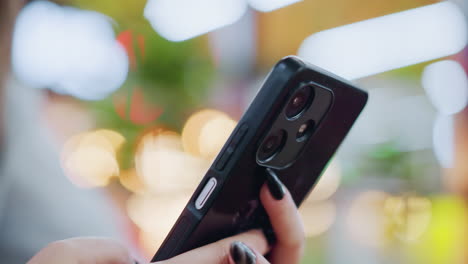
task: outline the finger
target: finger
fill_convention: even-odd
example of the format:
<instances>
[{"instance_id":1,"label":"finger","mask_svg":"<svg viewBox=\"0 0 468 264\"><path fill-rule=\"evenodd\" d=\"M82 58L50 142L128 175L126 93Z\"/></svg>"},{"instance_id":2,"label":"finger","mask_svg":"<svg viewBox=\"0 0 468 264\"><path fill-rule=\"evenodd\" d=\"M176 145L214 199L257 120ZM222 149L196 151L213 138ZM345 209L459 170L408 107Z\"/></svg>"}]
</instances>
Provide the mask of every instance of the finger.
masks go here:
<instances>
[{"instance_id":1,"label":"finger","mask_svg":"<svg viewBox=\"0 0 468 264\"><path fill-rule=\"evenodd\" d=\"M230 248L229 263L232 264L268 264L269 262L265 259L263 255L250 248L242 242L237 241L232 243L231 244Z\"/></svg>"},{"instance_id":2,"label":"finger","mask_svg":"<svg viewBox=\"0 0 468 264\"><path fill-rule=\"evenodd\" d=\"M52 243L42 250L27 263L30 264L82 263L123 264L132 264L134 263L127 249L122 245L114 240L101 238L73 238Z\"/></svg>"},{"instance_id":3,"label":"finger","mask_svg":"<svg viewBox=\"0 0 468 264\"><path fill-rule=\"evenodd\" d=\"M267 253L269 249L267 240L264 236L262 231L258 230L253 230L218 241L213 243L187 252L163 262L157 262L160 263L169 264L192 263L196 264L199 263L218 263L222 264L229 263L229 255L231 244L236 241L240 241L256 252L262 255Z\"/></svg>"},{"instance_id":4,"label":"finger","mask_svg":"<svg viewBox=\"0 0 468 264\"><path fill-rule=\"evenodd\" d=\"M267 169L267 183L262 186L260 193L260 199L268 215L277 239L276 243L270 254L270 261L273 263L299 263L303 252L304 244L304 228L296 206L289 192L279 179L275 172L270 169Z\"/></svg>"}]
</instances>

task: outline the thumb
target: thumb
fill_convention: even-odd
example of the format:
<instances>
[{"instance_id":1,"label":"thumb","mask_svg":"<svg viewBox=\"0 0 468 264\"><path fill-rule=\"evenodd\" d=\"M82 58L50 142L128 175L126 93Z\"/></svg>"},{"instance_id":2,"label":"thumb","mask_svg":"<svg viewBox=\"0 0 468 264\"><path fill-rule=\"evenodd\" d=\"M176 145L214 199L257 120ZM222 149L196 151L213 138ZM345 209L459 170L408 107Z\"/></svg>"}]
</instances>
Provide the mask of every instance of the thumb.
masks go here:
<instances>
[{"instance_id":1,"label":"thumb","mask_svg":"<svg viewBox=\"0 0 468 264\"><path fill-rule=\"evenodd\" d=\"M269 263L264 257L263 255L250 248L245 244L241 242L237 241L232 243L230 247L229 258L229 263L232 264L265 264Z\"/></svg>"},{"instance_id":2,"label":"thumb","mask_svg":"<svg viewBox=\"0 0 468 264\"><path fill-rule=\"evenodd\" d=\"M216 264L269 264L269 262L265 259L263 255L257 252L249 247L245 244L239 241L236 241L231 243L228 255L224 256L218 256L217 258L218 260ZM175 258L166 261L151 263L154 264L184 264L189 263L175 257Z\"/></svg>"},{"instance_id":3,"label":"thumb","mask_svg":"<svg viewBox=\"0 0 468 264\"><path fill-rule=\"evenodd\" d=\"M255 263L264 264L268 263L262 255L268 252L268 244L261 230L252 230L247 232L231 237L210 244L184 253L164 261L153 263L154 264L245 264L253 264ZM246 254L249 250L254 253Z\"/></svg>"}]
</instances>

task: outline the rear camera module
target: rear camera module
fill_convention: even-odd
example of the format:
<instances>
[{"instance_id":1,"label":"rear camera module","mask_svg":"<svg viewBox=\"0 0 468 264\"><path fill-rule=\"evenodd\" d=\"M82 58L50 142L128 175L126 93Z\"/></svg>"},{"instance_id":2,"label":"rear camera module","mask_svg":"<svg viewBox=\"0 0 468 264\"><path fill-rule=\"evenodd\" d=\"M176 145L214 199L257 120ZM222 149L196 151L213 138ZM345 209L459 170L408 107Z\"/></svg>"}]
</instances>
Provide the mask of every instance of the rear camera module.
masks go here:
<instances>
[{"instance_id":1,"label":"rear camera module","mask_svg":"<svg viewBox=\"0 0 468 264\"><path fill-rule=\"evenodd\" d=\"M305 109L309 107L312 100L313 100L314 94L313 90L312 90L311 86L304 86L297 90L293 95L288 103L285 111L286 117L290 119L294 118L298 116L303 112L305 111Z\"/></svg>"},{"instance_id":2,"label":"rear camera module","mask_svg":"<svg viewBox=\"0 0 468 264\"><path fill-rule=\"evenodd\" d=\"M283 130L277 130L266 137L259 149L257 153L258 160L262 162L266 162L270 160L279 152L280 152L284 145L286 141L287 135L285 131Z\"/></svg>"}]
</instances>

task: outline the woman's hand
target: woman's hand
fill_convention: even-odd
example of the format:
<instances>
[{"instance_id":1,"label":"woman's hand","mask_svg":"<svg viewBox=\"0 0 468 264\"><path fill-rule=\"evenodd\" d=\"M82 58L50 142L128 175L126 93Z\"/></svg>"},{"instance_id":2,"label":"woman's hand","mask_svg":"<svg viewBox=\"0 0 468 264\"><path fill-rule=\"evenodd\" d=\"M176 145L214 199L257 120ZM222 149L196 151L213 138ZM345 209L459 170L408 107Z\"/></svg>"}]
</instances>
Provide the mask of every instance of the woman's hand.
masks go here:
<instances>
[{"instance_id":1,"label":"woman's hand","mask_svg":"<svg viewBox=\"0 0 468 264\"><path fill-rule=\"evenodd\" d=\"M183 264L187 263L202 264L265 264L269 263L276 264L296 264L300 262L304 247L304 236L303 225L294 202L289 192L279 180L273 170L267 169L268 181L262 188L260 192L260 199L269 217L276 236L276 242L270 249L266 240L262 232L258 230L250 231L236 236L230 237L191 251L185 253L163 262L158 262L158 264ZM268 253L268 260L263 256Z\"/></svg>"},{"instance_id":2,"label":"woman's hand","mask_svg":"<svg viewBox=\"0 0 468 264\"><path fill-rule=\"evenodd\" d=\"M265 264L269 263L276 264L298 264L301 258L304 246L304 235L302 223L294 203L290 194L279 180L273 171L267 169L268 173L268 181L262 188L260 194L261 201L269 217L276 236L276 243L270 247L262 231L254 230L221 240L211 244L198 248L157 264ZM27 264L76 264L132 264L136 263L125 248L112 240L87 238L77 238L52 243L30 260ZM263 257L268 253L268 258Z\"/></svg>"}]
</instances>

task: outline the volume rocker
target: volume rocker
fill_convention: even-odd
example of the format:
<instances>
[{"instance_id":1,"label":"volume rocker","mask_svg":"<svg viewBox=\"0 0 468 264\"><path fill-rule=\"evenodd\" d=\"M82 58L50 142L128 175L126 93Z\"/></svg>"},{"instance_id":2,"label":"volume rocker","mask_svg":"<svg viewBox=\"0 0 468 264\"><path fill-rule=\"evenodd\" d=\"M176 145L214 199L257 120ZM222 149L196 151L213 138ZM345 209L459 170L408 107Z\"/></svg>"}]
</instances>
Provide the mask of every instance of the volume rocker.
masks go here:
<instances>
[{"instance_id":1,"label":"volume rocker","mask_svg":"<svg viewBox=\"0 0 468 264\"><path fill-rule=\"evenodd\" d=\"M247 132L248 130L248 125L244 123L240 127L231 139L228 146L222 154L220 158L218 160L215 165L215 168L220 171L223 170L226 165L235 151L238 145Z\"/></svg>"}]
</instances>

